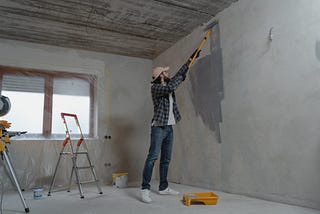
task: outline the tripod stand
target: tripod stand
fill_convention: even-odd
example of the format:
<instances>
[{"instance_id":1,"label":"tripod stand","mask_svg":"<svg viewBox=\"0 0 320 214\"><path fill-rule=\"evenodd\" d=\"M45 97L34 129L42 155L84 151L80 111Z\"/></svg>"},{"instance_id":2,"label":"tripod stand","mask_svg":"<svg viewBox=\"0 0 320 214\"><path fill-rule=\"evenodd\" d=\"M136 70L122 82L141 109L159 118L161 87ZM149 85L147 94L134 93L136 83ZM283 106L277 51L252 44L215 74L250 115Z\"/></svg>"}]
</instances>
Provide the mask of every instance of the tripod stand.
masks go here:
<instances>
[{"instance_id":1,"label":"tripod stand","mask_svg":"<svg viewBox=\"0 0 320 214\"><path fill-rule=\"evenodd\" d=\"M0 122L0 152L1 158L7 165L9 169L10 176L13 178L13 182L15 185L19 194L21 201L25 209L25 212L28 213L30 211L26 203L21 191L20 185L17 179L14 169L12 165L11 160L8 154L8 149L6 145L4 144L10 144L10 137L21 134L23 133L17 132L9 132L5 129L8 128L10 128L11 124L6 121L2 120Z\"/></svg>"}]
</instances>

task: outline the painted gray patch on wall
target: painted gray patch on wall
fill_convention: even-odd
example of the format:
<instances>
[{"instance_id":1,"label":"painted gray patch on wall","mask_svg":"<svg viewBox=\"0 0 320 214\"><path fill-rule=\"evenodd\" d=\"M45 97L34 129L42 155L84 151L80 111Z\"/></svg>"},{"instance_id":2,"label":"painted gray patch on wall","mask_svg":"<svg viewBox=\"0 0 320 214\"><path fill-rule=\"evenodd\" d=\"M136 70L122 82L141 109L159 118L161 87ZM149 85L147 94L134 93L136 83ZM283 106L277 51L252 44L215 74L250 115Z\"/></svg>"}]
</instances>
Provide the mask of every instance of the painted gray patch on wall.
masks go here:
<instances>
[{"instance_id":1,"label":"painted gray patch on wall","mask_svg":"<svg viewBox=\"0 0 320 214\"><path fill-rule=\"evenodd\" d=\"M315 51L317 59L320 61L320 40L317 40L316 42Z\"/></svg>"},{"instance_id":2,"label":"painted gray patch on wall","mask_svg":"<svg viewBox=\"0 0 320 214\"><path fill-rule=\"evenodd\" d=\"M211 40L211 54L205 57L198 60L196 64L195 63L190 72L191 81L192 87L192 100L195 107L196 114L200 116L204 122L205 125L215 132L219 143L221 142L220 131L220 123L222 122L221 109L221 101L223 98L223 75L222 56L222 52L220 47L219 30L218 26L213 29Z\"/></svg>"}]
</instances>

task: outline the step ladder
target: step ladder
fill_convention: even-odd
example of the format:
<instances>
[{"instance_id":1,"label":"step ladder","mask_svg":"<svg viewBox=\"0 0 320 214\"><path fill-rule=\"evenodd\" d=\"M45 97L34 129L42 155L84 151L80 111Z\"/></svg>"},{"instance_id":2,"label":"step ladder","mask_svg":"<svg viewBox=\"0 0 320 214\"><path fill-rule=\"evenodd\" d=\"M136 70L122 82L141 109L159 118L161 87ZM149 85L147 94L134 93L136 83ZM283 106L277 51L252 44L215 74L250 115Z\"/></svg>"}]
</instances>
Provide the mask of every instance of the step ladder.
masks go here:
<instances>
[{"instance_id":1,"label":"step ladder","mask_svg":"<svg viewBox=\"0 0 320 214\"><path fill-rule=\"evenodd\" d=\"M72 164L72 169L67 190L69 193L70 191L71 185L74 173L76 179L76 183L78 187L81 199L85 198L84 197L82 186L84 184L95 183L97 187L99 194L103 194L102 190L99 183L94 167L90 159L87 146L85 142L79 122L76 114L65 113L61 113L61 116L64 127L65 127L66 137L63 143L61 152L60 153L51 183L48 193L49 197L53 191L52 191L55 181L60 162L62 156L71 156ZM67 122L66 117L73 118L77 127L80 137L77 141L76 145L71 139L70 131ZM79 171L83 170L90 170L92 176L92 180L86 181L81 181ZM85 160L86 160L88 165L84 166L78 166L78 156L85 156ZM69 151L65 151L67 146Z\"/></svg>"}]
</instances>

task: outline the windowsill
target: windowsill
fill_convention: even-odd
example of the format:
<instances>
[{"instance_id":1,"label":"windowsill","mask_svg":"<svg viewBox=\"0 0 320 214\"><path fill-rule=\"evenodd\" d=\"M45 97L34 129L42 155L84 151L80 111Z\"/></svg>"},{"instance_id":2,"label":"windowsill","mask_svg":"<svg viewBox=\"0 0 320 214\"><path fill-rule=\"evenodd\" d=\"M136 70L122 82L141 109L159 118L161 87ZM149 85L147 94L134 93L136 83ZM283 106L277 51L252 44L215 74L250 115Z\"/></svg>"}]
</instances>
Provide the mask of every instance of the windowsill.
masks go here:
<instances>
[{"instance_id":1,"label":"windowsill","mask_svg":"<svg viewBox=\"0 0 320 214\"><path fill-rule=\"evenodd\" d=\"M63 141L66 137L65 135L61 134L57 134L46 137L46 136L39 134L27 134L25 135L15 136L9 139L12 141ZM97 137L90 137L86 135L84 135L84 140L99 140L99 138ZM78 140L81 137L79 136L70 136L71 140L74 141Z\"/></svg>"}]
</instances>

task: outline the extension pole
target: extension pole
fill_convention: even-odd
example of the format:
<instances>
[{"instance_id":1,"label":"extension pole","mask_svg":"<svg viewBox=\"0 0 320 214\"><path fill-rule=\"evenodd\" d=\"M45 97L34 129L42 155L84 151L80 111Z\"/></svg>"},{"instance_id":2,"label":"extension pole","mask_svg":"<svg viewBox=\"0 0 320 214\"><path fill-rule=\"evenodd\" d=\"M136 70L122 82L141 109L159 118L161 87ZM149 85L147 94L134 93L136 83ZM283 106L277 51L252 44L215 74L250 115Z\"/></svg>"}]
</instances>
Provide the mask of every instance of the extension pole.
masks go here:
<instances>
[{"instance_id":1,"label":"extension pole","mask_svg":"<svg viewBox=\"0 0 320 214\"><path fill-rule=\"evenodd\" d=\"M210 34L211 36L212 28L219 23L217 22L219 21L215 20L214 21L207 25L208 26L204 29L207 29L207 31L204 38L200 43L200 44L195 53L192 59L188 65L188 68L190 68L193 64L198 54L201 50L203 46L206 42L206 40L209 38Z\"/></svg>"},{"instance_id":2,"label":"extension pole","mask_svg":"<svg viewBox=\"0 0 320 214\"><path fill-rule=\"evenodd\" d=\"M211 34L211 29L208 29L203 40L201 42L193 57L188 66L190 68L194 62L196 58L196 57L201 50L207 39Z\"/></svg>"}]
</instances>

